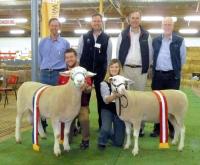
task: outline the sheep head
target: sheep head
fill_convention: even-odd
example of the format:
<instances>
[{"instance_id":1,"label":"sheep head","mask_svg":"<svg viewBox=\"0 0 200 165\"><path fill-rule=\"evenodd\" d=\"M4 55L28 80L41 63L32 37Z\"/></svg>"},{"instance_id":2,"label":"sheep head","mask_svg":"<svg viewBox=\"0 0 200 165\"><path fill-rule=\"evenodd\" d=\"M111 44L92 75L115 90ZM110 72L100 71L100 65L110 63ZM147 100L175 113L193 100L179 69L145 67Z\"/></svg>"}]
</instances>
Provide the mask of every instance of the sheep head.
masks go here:
<instances>
[{"instance_id":1,"label":"sheep head","mask_svg":"<svg viewBox=\"0 0 200 165\"><path fill-rule=\"evenodd\" d=\"M85 68L78 66L76 67L75 67L72 69L64 72L60 72L61 75L66 76L70 76L72 81L73 81L76 87L81 87L85 82L85 78L87 77L91 77L97 74L87 71Z\"/></svg>"},{"instance_id":2,"label":"sheep head","mask_svg":"<svg viewBox=\"0 0 200 165\"><path fill-rule=\"evenodd\" d=\"M133 81L124 77L120 75L115 75L117 76L110 77L109 79L111 83L111 87L112 91L120 94L124 94L124 93L126 89L128 84L133 83Z\"/></svg>"}]
</instances>

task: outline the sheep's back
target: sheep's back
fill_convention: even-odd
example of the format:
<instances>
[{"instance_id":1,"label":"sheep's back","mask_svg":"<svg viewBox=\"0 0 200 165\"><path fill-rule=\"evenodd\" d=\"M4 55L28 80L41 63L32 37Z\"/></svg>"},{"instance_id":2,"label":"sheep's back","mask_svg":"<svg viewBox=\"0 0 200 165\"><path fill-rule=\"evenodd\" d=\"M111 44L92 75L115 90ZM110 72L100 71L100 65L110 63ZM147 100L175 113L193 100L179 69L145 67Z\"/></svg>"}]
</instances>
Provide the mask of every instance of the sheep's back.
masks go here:
<instances>
[{"instance_id":1,"label":"sheep's back","mask_svg":"<svg viewBox=\"0 0 200 165\"><path fill-rule=\"evenodd\" d=\"M17 94L17 104L18 110L24 110L25 108L32 109L32 99L34 94L36 90L43 86L44 86L44 84L36 82L31 82L31 81L29 82L24 82L19 88Z\"/></svg>"}]
</instances>

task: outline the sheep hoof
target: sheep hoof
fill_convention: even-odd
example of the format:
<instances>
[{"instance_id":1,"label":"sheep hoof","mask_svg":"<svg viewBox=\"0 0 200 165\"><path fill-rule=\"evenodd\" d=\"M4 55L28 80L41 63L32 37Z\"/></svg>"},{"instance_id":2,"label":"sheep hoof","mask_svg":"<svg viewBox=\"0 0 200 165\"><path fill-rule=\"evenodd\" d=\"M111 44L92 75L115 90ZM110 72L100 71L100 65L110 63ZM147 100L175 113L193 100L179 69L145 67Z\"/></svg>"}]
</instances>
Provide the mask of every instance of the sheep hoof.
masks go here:
<instances>
[{"instance_id":1,"label":"sheep hoof","mask_svg":"<svg viewBox=\"0 0 200 165\"><path fill-rule=\"evenodd\" d=\"M129 146L131 146L126 144L124 147L124 151L125 150L129 149Z\"/></svg>"},{"instance_id":2,"label":"sheep hoof","mask_svg":"<svg viewBox=\"0 0 200 165\"><path fill-rule=\"evenodd\" d=\"M16 143L17 144L21 144L22 143L21 140L17 140Z\"/></svg>"},{"instance_id":3,"label":"sheep hoof","mask_svg":"<svg viewBox=\"0 0 200 165\"><path fill-rule=\"evenodd\" d=\"M47 139L46 133L45 135L41 136L41 139Z\"/></svg>"},{"instance_id":4,"label":"sheep hoof","mask_svg":"<svg viewBox=\"0 0 200 165\"><path fill-rule=\"evenodd\" d=\"M66 146L65 148L64 146L64 151L69 152L70 150L70 146Z\"/></svg>"},{"instance_id":5,"label":"sheep hoof","mask_svg":"<svg viewBox=\"0 0 200 165\"><path fill-rule=\"evenodd\" d=\"M181 152L183 151L183 147L178 147L178 151Z\"/></svg>"},{"instance_id":6,"label":"sheep hoof","mask_svg":"<svg viewBox=\"0 0 200 165\"><path fill-rule=\"evenodd\" d=\"M177 141L173 139L172 141L172 145L176 145L177 143Z\"/></svg>"},{"instance_id":7,"label":"sheep hoof","mask_svg":"<svg viewBox=\"0 0 200 165\"><path fill-rule=\"evenodd\" d=\"M138 155L138 150L133 149L132 153L134 157L135 156Z\"/></svg>"},{"instance_id":8,"label":"sheep hoof","mask_svg":"<svg viewBox=\"0 0 200 165\"><path fill-rule=\"evenodd\" d=\"M57 156L55 157L59 157L61 155L61 151L59 150L55 151L54 150L54 154Z\"/></svg>"}]
</instances>

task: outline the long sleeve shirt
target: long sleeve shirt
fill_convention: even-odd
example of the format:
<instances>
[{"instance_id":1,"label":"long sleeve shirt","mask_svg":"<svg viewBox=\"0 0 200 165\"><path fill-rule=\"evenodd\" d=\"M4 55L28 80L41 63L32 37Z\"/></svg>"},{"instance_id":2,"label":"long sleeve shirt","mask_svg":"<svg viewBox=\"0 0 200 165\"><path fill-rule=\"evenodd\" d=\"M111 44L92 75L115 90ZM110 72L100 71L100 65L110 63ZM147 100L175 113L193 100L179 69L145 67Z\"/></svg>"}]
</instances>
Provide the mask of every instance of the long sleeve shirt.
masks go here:
<instances>
[{"instance_id":1,"label":"long sleeve shirt","mask_svg":"<svg viewBox=\"0 0 200 165\"><path fill-rule=\"evenodd\" d=\"M70 46L69 42L64 39L65 38L60 37L56 38L58 39L54 41L49 37L42 39L39 44L39 52L38 61L40 68L40 70L45 69L61 69L66 68L66 64L64 58L64 54L67 49L71 47Z\"/></svg>"}]
</instances>

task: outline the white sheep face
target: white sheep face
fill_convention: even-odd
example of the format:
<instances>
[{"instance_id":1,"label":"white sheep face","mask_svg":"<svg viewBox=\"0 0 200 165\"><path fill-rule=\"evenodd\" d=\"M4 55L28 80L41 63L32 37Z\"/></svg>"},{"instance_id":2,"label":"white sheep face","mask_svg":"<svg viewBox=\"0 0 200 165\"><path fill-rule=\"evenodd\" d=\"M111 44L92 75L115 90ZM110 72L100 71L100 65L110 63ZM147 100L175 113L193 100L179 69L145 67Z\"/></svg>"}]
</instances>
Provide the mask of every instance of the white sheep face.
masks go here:
<instances>
[{"instance_id":1,"label":"white sheep face","mask_svg":"<svg viewBox=\"0 0 200 165\"><path fill-rule=\"evenodd\" d=\"M87 71L85 68L78 66L76 67L75 67L72 69L68 71L62 72L60 72L61 75L66 76L70 76L74 83L76 87L81 87L85 82L85 78L87 77L91 77L97 74Z\"/></svg>"},{"instance_id":2,"label":"white sheep face","mask_svg":"<svg viewBox=\"0 0 200 165\"><path fill-rule=\"evenodd\" d=\"M109 79L111 83L111 88L113 92L116 92L120 94L123 94L126 89L127 85L128 85L128 83L132 82L132 81L120 75L115 75L117 76L110 77Z\"/></svg>"}]
</instances>

